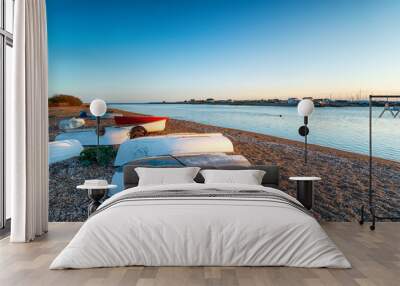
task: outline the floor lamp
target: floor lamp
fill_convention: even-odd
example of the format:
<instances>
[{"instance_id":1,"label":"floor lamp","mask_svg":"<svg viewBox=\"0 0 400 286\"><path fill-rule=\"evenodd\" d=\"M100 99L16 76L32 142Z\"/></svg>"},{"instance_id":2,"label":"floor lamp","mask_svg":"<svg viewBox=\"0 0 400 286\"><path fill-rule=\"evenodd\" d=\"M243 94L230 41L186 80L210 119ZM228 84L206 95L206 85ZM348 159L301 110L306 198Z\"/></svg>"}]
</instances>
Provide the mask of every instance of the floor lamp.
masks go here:
<instances>
[{"instance_id":1,"label":"floor lamp","mask_svg":"<svg viewBox=\"0 0 400 286\"><path fill-rule=\"evenodd\" d=\"M105 114L107 110L107 106L104 100L98 99L96 99L92 101L90 105L90 111L96 118L97 128L96 126L97 140L97 155L96 157L98 163L99 161L99 153L100 127L100 117L104 115Z\"/></svg>"},{"instance_id":2,"label":"floor lamp","mask_svg":"<svg viewBox=\"0 0 400 286\"><path fill-rule=\"evenodd\" d=\"M307 164L307 158L308 154L307 145L307 136L309 133L309 128L307 127L308 123L308 118L312 113L314 110L314 105L312 100L310 99L304 99L299 102L299 103L297 107L298 109L298 114L303 117L304 117L304 125L299 128L299 134L304 137L305 142L304 149L304 160L306 166Z\"/></svg>"}]
</instances>

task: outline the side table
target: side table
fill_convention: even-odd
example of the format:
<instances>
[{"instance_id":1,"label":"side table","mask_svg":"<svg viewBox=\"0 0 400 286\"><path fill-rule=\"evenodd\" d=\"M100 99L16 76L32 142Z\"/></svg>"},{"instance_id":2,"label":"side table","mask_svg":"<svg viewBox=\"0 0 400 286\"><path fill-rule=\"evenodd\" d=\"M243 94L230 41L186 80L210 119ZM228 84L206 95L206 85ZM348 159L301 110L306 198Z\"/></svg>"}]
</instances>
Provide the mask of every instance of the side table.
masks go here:
<instances>
[{"instance_id":1,"label":"side table","mask_svg":"<svg viewBox=\"0 0 400 286\"><path fill-rule=\"evenodd\" d=\"M319 181L322 179L318 177L290 177L289 180L296 181L297 183L297 200L303 204L305 208L309 209L308 210L312 209L314 201L313 182L315 181Z\"/></svg>"},{"instance_id":2,"label":"side table","mask_svg":"<svg viewBox=\"0 0 400 286\"><path fill-rule=\"evenodd\" d=\"M99 207L101 203L100 201L105 198L107 193L108 189L112 189L117 187L116 185L98 186L79 185L78 187L77 185L77 189L85 189L87 190L90 201L88 208L88 217Z\"/></svg>"}]
</instances>

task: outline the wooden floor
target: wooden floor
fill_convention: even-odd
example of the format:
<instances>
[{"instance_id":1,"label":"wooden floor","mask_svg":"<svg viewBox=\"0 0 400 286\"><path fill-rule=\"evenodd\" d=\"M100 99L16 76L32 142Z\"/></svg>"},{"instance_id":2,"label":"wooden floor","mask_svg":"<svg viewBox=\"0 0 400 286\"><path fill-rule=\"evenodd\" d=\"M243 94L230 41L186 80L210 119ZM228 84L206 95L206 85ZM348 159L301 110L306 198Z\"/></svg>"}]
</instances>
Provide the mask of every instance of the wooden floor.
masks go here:
<instances>
[{"instance_id":1,"label":"wooden floor","mask_svg":"<svg viewBox=\"0 0 400 286\"><path fill-rule=\"evenodd\" d=\"M134 267L79 270L48 270L48 266L54 258L74 235L81 225L80 223L51 223L49 233L31 244L10 244L7 237L0 241L0 286L35 285L69 286L80 285L165 285L169 286L190 285L254 285L258 286L265 285L368 285L400 285L400 223L378 223L376 232L371 232L367 225L361 226L355 223L324 223L323 227L344 253L352 264L353 268L348 270L332 269L312 269L277 267Z\"/></svg>"}]
</instances>

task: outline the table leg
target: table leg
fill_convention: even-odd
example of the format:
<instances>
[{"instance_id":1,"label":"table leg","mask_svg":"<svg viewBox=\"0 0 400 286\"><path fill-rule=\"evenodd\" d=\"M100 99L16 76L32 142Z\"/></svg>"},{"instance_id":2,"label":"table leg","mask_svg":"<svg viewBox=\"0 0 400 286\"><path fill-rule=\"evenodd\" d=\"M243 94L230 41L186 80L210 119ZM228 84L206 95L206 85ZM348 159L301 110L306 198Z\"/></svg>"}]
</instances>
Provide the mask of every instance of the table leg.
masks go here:
<instances>
[{"instance_id":1,"label":"table leg","mask_svg":"<svg viewBox=\"0 0 400 286\"><path fill-rule=\"evenodd\" d=\"M311 181L301 180L303 181L297 181L297 200L301 202L304 206L306 208L309 210L312 208L314 200L313 185L313 181L309 180Z\"/></svg>"},{"instance_id":2,"label":"table leg","mask_svg":"<svg viewBox=\"0 0 400 286\"><path fill-rule=\"evenodd\" d=\"M100 206L101 202L100 202L105 196L107 192L107 189L92 189L94 190L89 189L88 192L88 196L90 200L90 202L88 208L88 217Z\"/></svg>"}]
</instances>

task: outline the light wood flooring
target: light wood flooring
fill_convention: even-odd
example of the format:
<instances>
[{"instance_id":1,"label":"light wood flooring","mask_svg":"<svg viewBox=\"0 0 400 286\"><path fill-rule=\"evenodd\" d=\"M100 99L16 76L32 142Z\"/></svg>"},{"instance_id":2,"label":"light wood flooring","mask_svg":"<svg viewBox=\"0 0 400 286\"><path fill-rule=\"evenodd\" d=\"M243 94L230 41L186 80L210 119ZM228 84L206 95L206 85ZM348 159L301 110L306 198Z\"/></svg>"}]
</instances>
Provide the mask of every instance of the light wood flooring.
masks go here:
<instances>
[{"instance_id":1,"label":"light wood flooring","mask_svg":"<svg viewBox=\"0 0 400 286\"><path fill-rule=\"evenodd\" d=\"M379 223L375 232L369 230L368 225L360 226L356 223L322 223L323 227L350 261L354 267L348 270L334 269L311 269L280 267L132 267L77 270L48 270L49 264L79 229L82 223L51 223L48 234L31 243L25 244L10 244L7 237L0 241L0 285L5 286L30 285L28 286L45 285L59 286L64 285L72 286L77 285L136 285L141 286L164 285L170 286L189 285L225 285L230 286L241 285L246 286L254 285L258 286L265 285L359 285L363 286L378 285L400 285L400 223Z\"/></svg>"}]
</instances>

